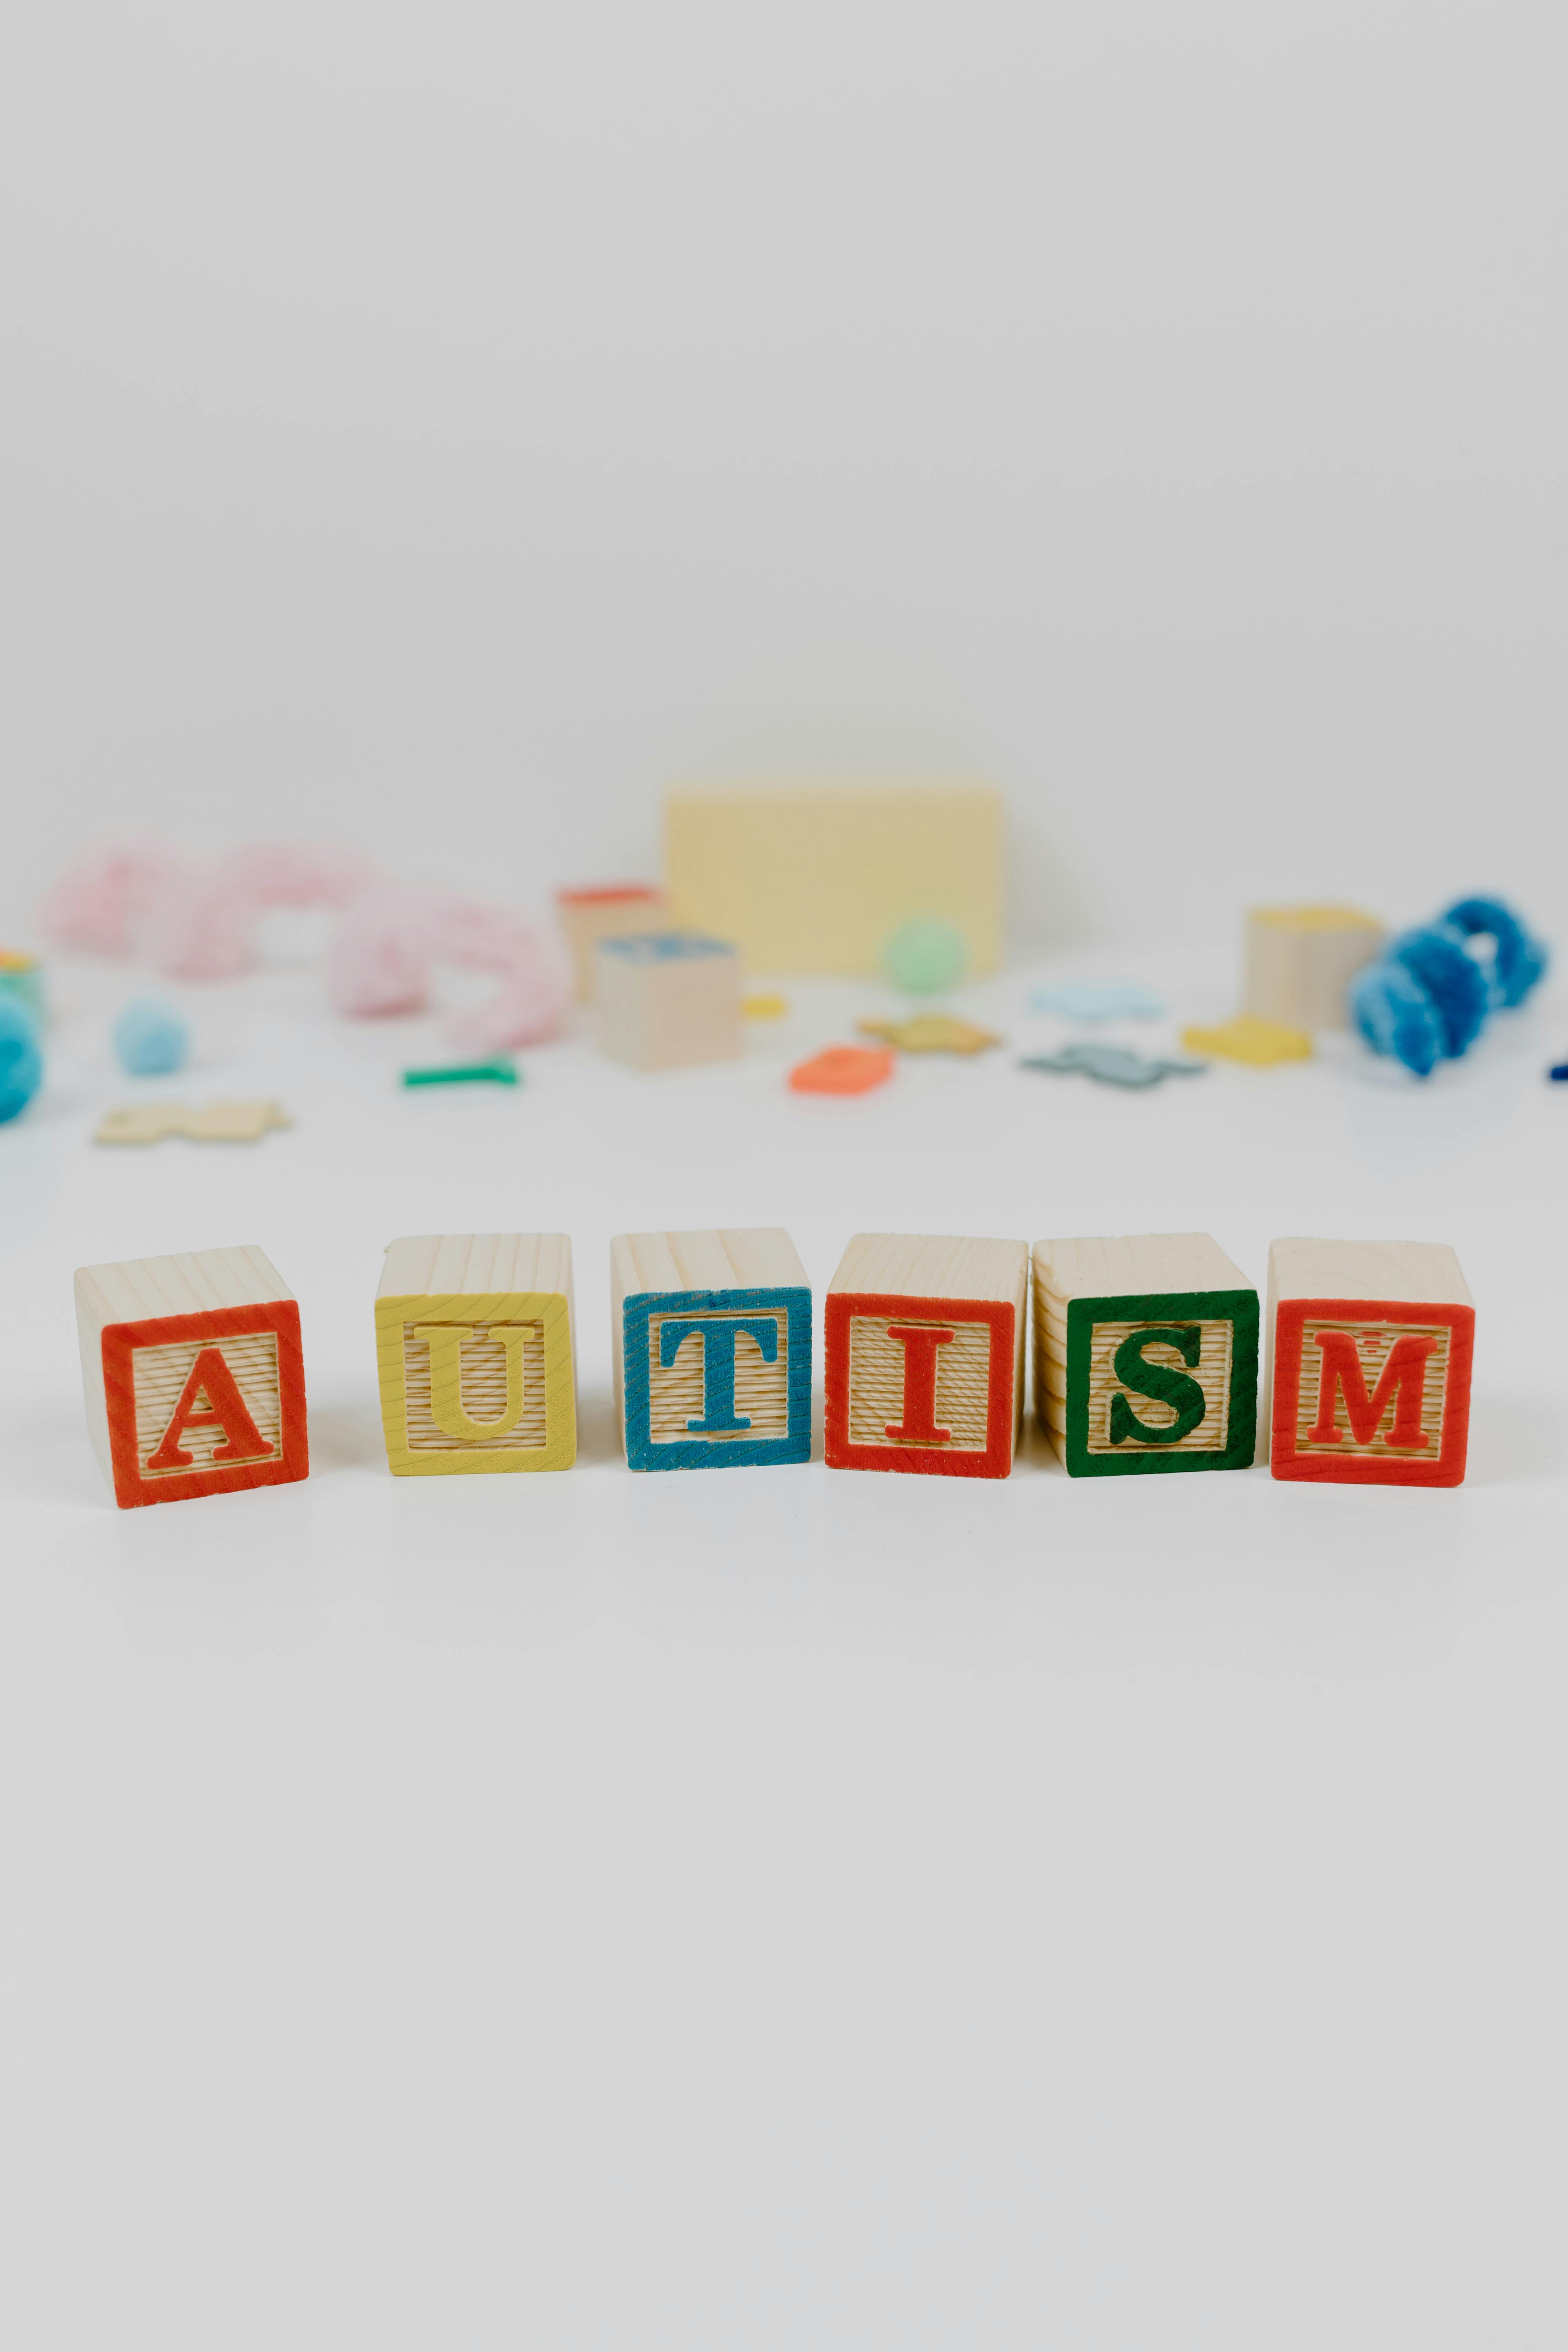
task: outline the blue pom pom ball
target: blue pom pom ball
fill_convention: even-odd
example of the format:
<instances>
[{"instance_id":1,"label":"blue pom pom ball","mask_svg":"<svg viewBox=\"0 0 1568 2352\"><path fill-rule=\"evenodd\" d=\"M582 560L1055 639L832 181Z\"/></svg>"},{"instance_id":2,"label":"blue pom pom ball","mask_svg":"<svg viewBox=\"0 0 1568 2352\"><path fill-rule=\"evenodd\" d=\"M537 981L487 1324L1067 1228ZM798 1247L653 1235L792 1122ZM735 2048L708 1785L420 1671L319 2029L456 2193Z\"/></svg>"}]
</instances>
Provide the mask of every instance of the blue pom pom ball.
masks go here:
<instances>
[{"instance_id":1,"label":"blue pom pom ball","mask_svg":"<svg viewBox=\"0 0 1568 2352\"><path fill-rule=\"evenodd\" d=\"M136 999L122 1011L112 1034L113 1048L123 1069L132 1076L162 1076L176 1071L184 1066L189 1048L189 1026L169 1004L154 998Z\"/></svg>"},{"instance_id":2,"label":"blue pom pom ball","mask_svg":"<svg viewBox=\"0 0 1568 2352\"><path fill-rule=\"evenodd\" d=\"M1503 902L1480 896L1458 902L1447 910L1441 921L1468 940L1471 956L1479 955L1489 968L1492 1000L1510 1008L1521 1003L1544 973L1550 960L1545 945L1532 937L1517 917Z\"/></svg>"},{"instance_id":3,"label":"blue pom pom ball","mask_svg":"<svg viewBox=\"0 0 1568 2352\"><path fill-rule=\"evenodd\" d=\"M1437 1016L1426 990L1404 964L1384 957L1361 970L1351 984L1350 1002L1353 1018L1363 1038L1375 1052L1394 1057L1419 1076L1427 1076L1445 1050Z\"/></svg>"},{"instance_id":4,"label":"blue pom pom ball","mask_svg":"<svg viewBox=\"0 0 1568 2352\"><path fill-rule=\"evenodd\" d=\"M37 1092L42 1080L43 1066L37 1022L28 1005L14 996L0 994L0 1124L16 1118Z\"/></svg>"}]
</instances>

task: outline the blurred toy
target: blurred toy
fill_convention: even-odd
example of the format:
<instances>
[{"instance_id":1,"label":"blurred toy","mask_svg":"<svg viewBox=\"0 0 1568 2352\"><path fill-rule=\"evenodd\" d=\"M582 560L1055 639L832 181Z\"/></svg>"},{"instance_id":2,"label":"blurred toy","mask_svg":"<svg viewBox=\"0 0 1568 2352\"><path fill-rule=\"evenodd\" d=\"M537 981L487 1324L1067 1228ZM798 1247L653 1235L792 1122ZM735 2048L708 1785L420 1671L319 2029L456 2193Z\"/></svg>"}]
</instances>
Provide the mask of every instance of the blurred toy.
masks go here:
<instances>
[{"instance_id":1,"label":"blurred toy","mask_svg":"<svg viewBox=\"0 0 1568 2352\"><path fill-rule=\"evenodd\" d=\"M513 911L480 903L383 887L368 894L353 908L329 952L328 984L333 1009L353 1018L379 1017L422 1013L428 1005L433 967L442 961L496 972L500 983L493 998L455 1017L447 1030L454 1043L485 1057L543 1042L558 1034L569 998L570 983L562 958L532 926Z\"/></svg>"},{"instance_id":2,"label":"blurred toy","mask_svg":"<svg viewBox=\"0 0 1568 2352\"><path fill-rule=\"evenodd\" d=\"M167 1101L113 1108L103 1115L92 1139L99 1143L145 1145L175 1134L198 1141L249 1142L258 1140L272 1129L290 1127L292 1120L274 1100L220 1100L197 1108Z\"/></svg>"},{"instance_id":3,"label":"blurred toy","mask_svg":"<svg viewBox=\"0 0 1568 2352\"><path fill-rule=\"evenodd\" d=\"M745 1053L741 959L731 943L689 931L668 931L603 939L597 942L595 994L599 1049L610 1057L647 1072L730 1060Z\"/></svg>"},{"instance_id":4,"label":"blurred toy","mask_svg":"<svg viewBox=\"0 0 1568 2352\"><path fill-rule=\"evenodd\" d=\"M489 1081L513 1087L520 1083L520 1076L513 1064L501 1058L489 1061L466 1065L407 1068L401 1074L404 1087L417 1087Z\"/></svg>"},{"instance_id":5,"label":"blurred toy","mask_svg":"<svg viewBox=\"0 0 1568 2352\"><path fill-rule=\"evenodd\" d=\"M887 941L882 953L883 968L891 982L910 994L929 994L945 992L962 978L970 957L963 935L952 923L934 919L921 919L902 925Z\"/></svg>"},{"instance_id":6,"label":"blurred toy","mask_svg":"<svg viewBox=\"0 0 1568 2352\"><path fill-rule=\"evenodd\" d=\"M346 906L363 894L372 878L372 866L358 856L288 843L260 843L231 854L208 871L183 877L182 887L165 889L153 906L153 952L160 968L170 977L193 980L233 977L255 967L259 959L258 938L260 919L267 909L278 907Z\"/></svg>"},{"instance_id":7,"label":"blurred toy","mask_svg":"<svg viewBox=\"0 0 1568 2352\"><path fill-rule=\"evenodd\" d=\"M1070 1044L1055 1054L1021 1058L1018 1067L1060 1074L1081 1074L1107 1084L1137 1088L1151 1087L1168 1076L1204 1074L1205 1064L1148 1057L1133 1050L1085 1040Z\"/></svg>"},{"instance_id":8,"label":"blurred toy","mask_svg":"<svg viewBox=\"0 0 1568 2352\"><path fill-rule=\"evenodd\" d=\"M1378 919L1344 906L1299 905L1252 909L1247 917L1243 1007L1247 1013L1307 1031L1344 1030L1350 1026L1349 990L1355 975L1376 958L1384 943L1384 928Z\"/></svg>"},{"instance_id":9,"label":"blurred toy","mask_svg":"<svg viewBox=\"0 0 1568 2352\"><path fill-rule=\"evenodd\" d=\"M16 1118L37 1091L42 1080L43 1067L37 1020L31 1007L15 995L0 994L0 1124Z\"/></svg>"},{"instance_id":10,"label":"blurred toy","mask_svg":"<svg viewBox=\"0 0 1568 2352\"><path fill-rule=\"evenodd\" d=\"M1313 1040L1307 1032L1245 1013L1218 1026L1190 1026L1180 1032L1180 1042L1193 1052L1217 1055L1260 1067L1313 1056Z\"/></svg>"},{"instance_id":11,"label":"blurred toy","mask_svg":"<svg viewBox=\"0 0 1568 2352\"><path fill-rule=\"evenodd\" d=\"M1071 1020L1095 1022L1115 1018L1157 1018L1165 1009L1161 999L1139 983L1115 980L1104 981L1085 980L1058 982L1034 991L1029 999L1030 1010L1056 1013Z\"/></svg>"},{"instance_id":12,"label":"blurred toy","mask_svg":"<svg viewBox=\"0 0 1568 2352\"><path fill-rule=\"evenodd\" d=\"M649 885L620 885L557 889L554 896L557 918L572 958L575 994L579 1003L591 1003L595 981L595 950L600 938L658 930L664 923L664 893Z\"/></svg>"},{"instance_id":13,"label":"blurred toy","mask_svg":"<svg viewBox=\"0 0 1568 2352\"><path fill-rule=\"evenodd\" d=\"M1548 1073L1549 1078L1553 1081L1568 1081L1568 1061L1551 1066Z\"/></svg>"},{"instance_id":14,"label":"blurred toy","mask_svg":"<svg viewBox=\"0 0 1568 2352\"><path fill-rule=\"evenodd\" d=\"M182 1067L188 1055L190 1039L188 1025L172 1006L155 998L134 999L121 1013L112 1033L113 1048L122 1068L131 1076L165 1076Z\"/></svg>"},{"instance_id":15,"label":"blurred toy","mask_svg":"<svg viewBox=\"0 0 1568 2352\"><path fill-rule=\"evenodd\" d=\"M837 1096L861 1095L883 1084L892 1074L895 1057L891 1049L844 1045L828 1047L791 1070L786 1083L793 1091Z\"/></svg>"},{"instance_id":16,"label":"blurred toy","mask_svg":"<svg viewBox=\"0 0 1568 2352\"><path fill-rule=\"evenodd\" d=\"M1394 940L1384 956L1359 973L1351 985L1351 1003L1357 1028L1373 1051L1396 1059L1418 1076L1427 1076L1440 1059L1459 1059L1478 1038L1493 1011L1522 1003L1548 967L1549 953L1503 902L1480 897L1456 901L1436 922L1407 931Z\"/></svg>"},{"instance_id":17,"label":"blurred toy","mask_svg":"<svg viewBox=\"0 0 1568 2352\"><path fill-rule=\"evenodd\" d=\"M46 898L41 916L45 934L58 948L121 959L136 951L140 932L156 902L184 873L184 862L160 844L144 844L93 852L71 864Z\"/></svg>"},{"instance_id":18,"label":"blurred toy","mask_svg":"<svg viewBox=\"0 0 1568 2352\"><path fill-rule=\"evenodd\" d=\"M43 1018L43 972L40 959L24 950L0 950L0 993L10 996L26 1005L40 1024Z\"/></svg>"},{"instance_id":19,"label":"blurred toy","mask_svg":"<svg viewBox=\"0 0 1568 2352\"><path fill-rule=\"evenodd\" d=\"M767 992L747 994L743 999L742 1008L743 1018L749 1021L770 1021L785 1017L789 1009L787 1000L781 994Z\"/></svg>"},{"instance_id":20,"label":"blurred toy","mask_svg":"<svg viewBox=\"0 0 1568 2352\"><path fill-rule=\"evenodd\" d=\"M881 1020L860 1020L856 1025L862 1034L877 1037L900 1052L972 1055L1004 1043L1000 1035L946 1014L922 1014L902 1023Z\"/></svg>"}]
</instances>

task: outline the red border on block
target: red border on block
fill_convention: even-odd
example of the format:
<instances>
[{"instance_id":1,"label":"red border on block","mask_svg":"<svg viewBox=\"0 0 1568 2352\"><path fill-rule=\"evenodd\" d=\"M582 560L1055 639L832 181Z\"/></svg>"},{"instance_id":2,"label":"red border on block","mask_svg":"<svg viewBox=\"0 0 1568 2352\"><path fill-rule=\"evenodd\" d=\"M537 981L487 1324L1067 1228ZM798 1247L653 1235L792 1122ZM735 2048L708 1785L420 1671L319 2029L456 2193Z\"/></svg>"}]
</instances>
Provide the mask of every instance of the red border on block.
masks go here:
<instances>
[{"instance_id":1,"label":"red border on block","mask_svg":"<svg viewBox=\"0 0 1568 2352\"><path fill-rule=\"evenodd\" d=\"M1300 1481L1450 1486L1462 1483L1466 1469L1475 1311L1470 1306L1359 1299L1295 1298L1278 1304L1274 1339L1274 1381L1270 1436L1270 1468L1275 1478ZM1434 1459L1396 1459L1347 1452L1342 1455L1297 1452L1296 1435L1305 1322L1319 1318L1365 1324L1447 1325L1451 1331L1439 1451Z\"/></svg>"},{"instance_id":2,"label":"red border on block","mask_svg":"<svg viewBox=\"0 0 1568 2352\"><path fill-rule=\"evenodd\" d=\"M825 1302L825 1461L827 1466L953 1476L1005 1477L1012 1468L1016 1420L1015 1377L1016 1351L1014 1307L1010 1301L920 1298L902 1295L829 1292ZM983 1453L960 1451L944 1446L866 1445L848 1441L850 1320L858 1314L945 1324L984 1322L991 1328L991 1357L987 1404L987 1445Z\"/></svg>"},{"instance_id":3,"label":"red border on block","mask_svg":"<svg viewBox=\"0 0 1568 2352\"><path fill-rule=\"evenodd\" d=\"M124 1508L304 1479L310 1471L301 1338L297 1301L290 1299L109 1325L101 1334L101 1356L116 1502ZM140 1348L186 1343L205 1344L265 1331L277 1334L279 1385L279 1447L275 1459L144 1478L137 1449L132 1355Z\"/></svg>"}]
</instances>

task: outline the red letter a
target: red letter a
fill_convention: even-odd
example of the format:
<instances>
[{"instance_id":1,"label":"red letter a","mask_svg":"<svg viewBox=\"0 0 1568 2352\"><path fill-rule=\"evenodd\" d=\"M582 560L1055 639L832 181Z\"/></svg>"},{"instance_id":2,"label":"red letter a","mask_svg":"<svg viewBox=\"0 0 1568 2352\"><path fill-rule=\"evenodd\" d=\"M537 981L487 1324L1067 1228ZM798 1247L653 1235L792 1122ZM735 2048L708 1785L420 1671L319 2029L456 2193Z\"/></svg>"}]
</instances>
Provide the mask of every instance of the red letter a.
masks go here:
<instances>
[{"instance_id":1,"label":"red letter a","mask_svg":"<svg viewBox=\"0 0 1568 2352\"><path fill-rule=\"evenodd\" d=\"M1334 1410L1336 1387L1342 1396L1352 1438L1359 1447L1373 1444L1392 1396L1395 1414L1388 1441L1392 1447L1421 1451L1428 1443L1421 1423L1426 1360L1437 1343L1434 1336L1408 1332L1394 1340L1375 1389L1369 1396L1354 1336L1346 1330L1319 1330L1311 1335L1321 1352L1318 1416L1306 1442L1316 1444L1342 1443L1343 1432L1336 1425Z\"/></svg>"},{"instance_id":2,"label":"red letter a","mask_svg":"<svg viewBox=\"0 0 1568 2352\"><path fill-rule=\"evenodd\" d=\"M179 1444L186 1430L222 1427L226 1443L215 1448L209 1460L216 1465L271 1456L277 1450L263 1439L240 1393L231 1370L218 1346L209 1345L199 1349L165 1432L155 1452L147 1459L146 1469L155 1472L190 1467L195 1457ZM205 1396L206 1410L196 1410L196 1400Z\"/></svg>"},{"instance_id":3,"label":"red letter a","mask_svg":"<svg viewBox=\"0 0 1568 2352\"><path fill-rule=\"evenodd\" d=\"M889 1325L889 1337L903 1345L905 1358L902 1421L884 1424L889 1439L924 1444L942 1444L951 1440L951 1430L934 1423L937 1347L952 1342L956 1335L952 1329L914 1325L903 1326Z\"/></svg>"}]
</instances>

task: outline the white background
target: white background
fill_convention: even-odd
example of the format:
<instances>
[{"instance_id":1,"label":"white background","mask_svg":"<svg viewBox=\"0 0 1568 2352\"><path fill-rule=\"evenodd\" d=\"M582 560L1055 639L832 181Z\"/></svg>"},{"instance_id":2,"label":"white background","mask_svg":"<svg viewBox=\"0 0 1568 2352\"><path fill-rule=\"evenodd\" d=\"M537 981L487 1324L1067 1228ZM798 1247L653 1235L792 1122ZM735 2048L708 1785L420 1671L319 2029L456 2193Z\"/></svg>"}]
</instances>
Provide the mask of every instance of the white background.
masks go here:
<instances>
[{"instance_id":1,"label":"white background","mask_svg":"<svg viewBox=\"0 0 1568 2352\"><path fill-rule=\"evenodd\" d=\"M858 1105L791 1098L782 1069L878 1000L811 989L740 1069L639 1083L574 1044L531 1055L518 1095L404 1097L395 1076L439 1031L331 1024L304 927L275 927L262 980L187 995L199 1042L188 1093L279 1092L300 1123L250 1151L94 1152L92 1121L125 1094L104 1034L135 973L59 971L47 1093L0 1140L0 2335L32 2347L764 2352L1207 2352L1561 2344L1568 1890L1568 1449L1560 1425L1563 1102L1540 1075L1568 1045L1560 990L1423 1091L1355 1056L1122 1096L985 1064L915 1069ZM19 939L68 854L115 832L221 849L266 833L327 835L529 903L556 882L653 866L658 789L675 775L780 766L971 768L1008 792L1018 953L1161 985L1180 1017L1230 1008L1239 908L1257 895L1349 894L1399 921L1487 883L1568 938L1562 751L1564 31L1546 7L595 9L362 8L36 8L10 38L0 100L5 210L0 920ZM1037 1234L1206 1228L1260 1281L1272 1233L1410 1234L1455 1243L1479 1301L1471 1483L1457 1494L1297 1490L1241 1476L1070 1482L1037 1449L995 1486L799 1471L633 1479L609 1422L605 1255L616 1228L784 1223L820 1289L855 1228ZM110 1508L82 1431L68 1275L79 1261L245 1240L267 1246L302 1301L315 1466L306 1486L131 1515ZM380 1452L370 1313L382 1244L402 1231L563 1227L577 1240L584 1454L563 1478L391 1481ZM961 1006L1040 1045L1023 965Z\"/></svg>"}]
</instances>

